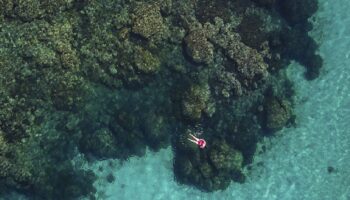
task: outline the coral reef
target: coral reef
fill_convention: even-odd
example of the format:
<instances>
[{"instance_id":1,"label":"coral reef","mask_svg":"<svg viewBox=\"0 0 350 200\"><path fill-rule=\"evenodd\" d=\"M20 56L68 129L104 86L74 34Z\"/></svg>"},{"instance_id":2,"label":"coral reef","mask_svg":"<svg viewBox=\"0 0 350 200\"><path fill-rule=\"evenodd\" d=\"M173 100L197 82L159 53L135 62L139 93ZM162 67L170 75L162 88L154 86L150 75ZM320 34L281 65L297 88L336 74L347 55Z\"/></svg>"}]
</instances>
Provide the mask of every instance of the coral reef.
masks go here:
<instances>
[{"instance_id":1,"label":"coral reef","mask_svg":"<svg viewBox=\"0 0 350 200\"><path fill-rule=\"evenodd\" d=\"M117 143L116 139L113 135L109 129L102 129L95 131L93 134L89 135L84 135L82 139L80 140L81 144L80 147L82 152L88 153L90 152L95 156L101 158L105 158L103 157L109 158L117 154L117 149L116 147L118 143Z\"/></svg>"},{"instance_id":2,"label":"coral reef","mask_svg":"<svg viewBox=\"0 0 350 200\"><path fill-rule=\"evenodd\" d=\"M239 181L244 180L244 176L241 171L243 162L243 158L242 153L227 144L225 141L213 140L210 147L209 147L204 151L200 150L193 144L187 145L189 144L186 140L186 135L181 135L178 141L176 151L181 154L176 157L174 163L176 178L182 182L194 184L207 191L213 191L226 188L232 180Z\"/></svg>"},{"instance_id":3,"label":"coral reef","mask_svg":"<svg viewBox=\"0 0 350 200\"><path fill-rule=\"evenodd\" d=\"M156 38L163 38L166 31L166 28L163 22L163 19L160 12L160 7L156 4L150 4L142 3L139 5L137 5L133 14L134 16L132 28L132 32L136 34L138 34L147 39Z\"/></svg>"},{"instance_id":4,"label":"coral reef","mask_svg":"<svg viewBox=\"0 0 350 200\"><path fill-rule=\"evenodd\" d=\"M205 191L225 189L232 181L243 182L246 176L242 169L252 161L258 143L264 138L293 122L293 88L284 72L290 61L295 60L306 67L306 78L311 80L319 76L323 58L316 54L319 45L306 33L313 28L308 19L317 9L317 0L284 0L184 1L161 0L149 1L96 0L89 1L67 0L52 1L36 0L22 1L0 0L0 191L0 195L14 191L22 193L33 199L63 199L94 198L95 190L93 184L96 178L92 172L81 168L71 160L78 155L90 162L112 158L125 160L132 156L143 156L148 146L153 152L171 145L174 153L174 174L179 183L189 184ZM207 148L201 149L187 140L189 133L198 134L207 140ZM110 182L117 181L112 177L107 177Z\"/></svg>"},{"instance_id":5,"label":"coral reef","mask_svg":"<svg viewBox=\"0 0 350 200\"><path fill-rule=\"evenodd\" d=\"M293 26L300 23L306 23L309 17L310 17L317 11L318 7L317 1L307 0L306 1L300 0L287 1L279 0L278 3L278 7L279 5L281 15Z\"/></svg>"},{"instance_id":6,"label":"coral reef","mask_svg":"<svg viewBox=\"0 0 350 200\"><path fill-rule=\"evenodd\" d=\"M191 58L192 58L194 62L201 63L209 63L212 61L213 57L213 50L214 48L212 44L207 40L207 36L204 30L193 30L186 36L184 40L186 44L186 51Z\"/></svg>"},{"instance_id":7,"label":"coral reef","mask_svg":"<svg viewBox=\"0 0 350 200\"><path fill-rule=\"evenodd\" d=\"M160 68L160 62L158 58L153 55L148 51L140 47L136 47L134 55L135 55L134 60L135 65L137 69L138 70L143 73L147 74L152 73L156 73Z\"/></svg>"},{"instance_id":8,"label":"coral reef","mask_svg":"<svg viewBox=\"0 0 350 200\"><path fill-rule=\"evenodd\" d=\"M291 117L291 104L286 100L282 100L275 98L271 98L273 99L267 99L265 103L264 109L266 113L265 120L266 120L265 125L266 128L272 130L278 130L282 128L286 125L288 121Z\"/></svg>"},{"instance_id":9,"label":"coral reef","mask_svg":"<svg viewBox=\"0 0 350 200\"><path fill-rule=\"evenodd\" d=\"M201 118L202 114L206 109L207 105L208 106L210 95L209 85L191 85L188 89L183 95L182 108L183 116L192 120L198 120Z\"/></svg>"}]
</instances>

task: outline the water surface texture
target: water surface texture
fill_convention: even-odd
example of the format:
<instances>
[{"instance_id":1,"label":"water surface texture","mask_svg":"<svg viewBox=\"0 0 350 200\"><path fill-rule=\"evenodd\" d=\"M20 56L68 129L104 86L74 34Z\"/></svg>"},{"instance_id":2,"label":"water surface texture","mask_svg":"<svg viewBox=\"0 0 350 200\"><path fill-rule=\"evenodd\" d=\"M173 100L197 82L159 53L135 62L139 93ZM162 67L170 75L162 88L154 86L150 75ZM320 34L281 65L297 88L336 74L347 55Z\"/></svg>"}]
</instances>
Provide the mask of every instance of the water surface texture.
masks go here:
<instances>
[{"instance_id":1,"label":"water surface texture","mask_svg":"<svg viewBox=\"0 0 350 200\"><path fill-rule=\"evenodd\" d=\"M82 199L93 200L176 200L180 199L207 200L254 200L346 200L350 199L350 52L350 1L340 0L332 2L324 0L232 0L195 0L191 1L161 0L147 1L107 0L11 1L0 1L0 200ZM201 148L188 140L191 134L206 140L206 148Z\"/></svg>"}]
</instances>

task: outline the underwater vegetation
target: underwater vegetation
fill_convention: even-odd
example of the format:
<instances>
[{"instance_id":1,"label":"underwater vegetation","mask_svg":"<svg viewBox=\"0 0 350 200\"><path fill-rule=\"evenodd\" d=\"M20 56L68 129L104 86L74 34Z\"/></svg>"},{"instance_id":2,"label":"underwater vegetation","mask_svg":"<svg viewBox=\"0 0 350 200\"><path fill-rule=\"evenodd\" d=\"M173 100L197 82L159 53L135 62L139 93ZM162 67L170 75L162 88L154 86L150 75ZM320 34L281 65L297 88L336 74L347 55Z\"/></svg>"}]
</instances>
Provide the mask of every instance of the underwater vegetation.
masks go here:
<instances>
[{"instance_id":1,"label":"underwater vegetation","mask_svg":"<svg viewBox=\"0 0 350 200\"><path fill-rule=\"evenodd\" d=\"M179 183L187 184L208 192L224 189L233 181L244 182L243 167L251 163L261 138L274 136L275 132L294 123L293 104L293 85L285 75L285 69L293 59L306 67L305 77L309 80L317 78L322 64L322 58L316 54L319 45L307 34L313 28L308 20L317 9L317 0L192 0L188 1L156 0L151 1L111 0L56 0L0 0L0 196L14 190L34 199L76 199L83 196L93 199L95 190L92 184L96 178L92 171L84 170L71 161L80 153L90 161L112 158L126 160L131 156L143 156L147 147L155 151L170 145L174 152L174 175ZM189 133L200 133L207 140L207 148L201 149L187 140Z\"/></svg>"}]
</instances>

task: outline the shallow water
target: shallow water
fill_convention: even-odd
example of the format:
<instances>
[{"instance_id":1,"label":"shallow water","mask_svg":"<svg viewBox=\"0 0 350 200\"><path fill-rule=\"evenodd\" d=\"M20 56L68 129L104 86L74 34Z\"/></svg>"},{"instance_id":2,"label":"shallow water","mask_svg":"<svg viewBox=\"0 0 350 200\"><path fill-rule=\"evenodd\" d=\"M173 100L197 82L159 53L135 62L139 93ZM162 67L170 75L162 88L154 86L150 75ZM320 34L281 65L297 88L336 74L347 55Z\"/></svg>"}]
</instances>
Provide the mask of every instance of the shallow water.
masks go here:
<instances>
[{"instance_id":1,"label":"shallow water","mask_svg":"<svg viewBox=\"0 0 350 200\"><path fill-rule=\"evenodd\" d=\"M266 200L346 200L350 199L350 134L349 130L350 114L350 14L350 1L342 0L331 2L324 0L320 0L319 11L310 19L313 23L315 29L309 33L320 45L319 53L324 60L324 65L318 78L311 81L305 80L304 74L305 68L294 61L288 66L287 75L293 81L296 92L295 103L296 125L279 131L276 137L263 139L267 149L264 153L255 156L250 170L246 169L247 179L243 184L232 182L226 190L209 193L200 191L192 186L179 184L174 178L173 166L174 156L171 146L156 153L147 149L145 157L130 157L125 161L110 159L101 161L87 162L88 155L79 154L72 163L87 169L91 169L99 176L94 185L97 190L96 199L100 200L127 200L131 199L150 200L206 199L231 200L261 199ZM104 88L103 90L96 89L96 94L91 96L99 101L92 100L91 107L86 106L88 112L92 113L92 119L88 123L93 122L97 129L101 127L106 128L113 115L109 113L109 105L120 101L120 106L124 106L125 95L134 95ZM149 101L142 99L141 107L153 106L149 102L154 101L166 104L167 95L147 95L153 92L153 88L144 90L145 94L139 96L155 98ZM26 199L23 195L9 194L1 199ZM76 125L74 119L68 122L67 127ZM48 126L47 130L57 125L54 118L52 127ZM64 148L57 151L63 155ZM136 97L130 99L140 100Z\"/></svg>"},{"instance_id":2,"label":"shallow water","mask_svg":"<svg viewBox=\"0 0 350 200\"><path fill-rule=\"evenodd\" d=\"M297 92L296 103L297 127L281 129L278 137L269 142L273 143L266 153L255 158L255 163L264 162L258 167L254 167L247 182L243 184L232 183L227 190L211 193L204 193L187 186L178 185L173 179L172 164L173 155L170 148L162 150L158 153L148 152L146 156L141 158L134 157L122 165L118 161L112 160L99 162L89 166L95 169L103 165L107 170L100 174L100 180L94 184L100 191L97 196L102 199L200 199L264 199L268 200L279 199L297 200L301 199L310 200L331 200L335 199L344 200L350 199L350 139L349 135L350 107L350 26L348 26L350 22L350 1L342 0L331 2L320 0L320 8L317 14L312 19L316 29L310 34L321 44L319 53L324 59L324 67L319 78L313 81L306 81L302 75L304 69L296 63L289 65L288 76L294 81ZM105 178L108 173L113 173L117 181L111 184L106 182ZM114 166L110 167L108 162L113 162Z\"/></svg>"}]
</instances>

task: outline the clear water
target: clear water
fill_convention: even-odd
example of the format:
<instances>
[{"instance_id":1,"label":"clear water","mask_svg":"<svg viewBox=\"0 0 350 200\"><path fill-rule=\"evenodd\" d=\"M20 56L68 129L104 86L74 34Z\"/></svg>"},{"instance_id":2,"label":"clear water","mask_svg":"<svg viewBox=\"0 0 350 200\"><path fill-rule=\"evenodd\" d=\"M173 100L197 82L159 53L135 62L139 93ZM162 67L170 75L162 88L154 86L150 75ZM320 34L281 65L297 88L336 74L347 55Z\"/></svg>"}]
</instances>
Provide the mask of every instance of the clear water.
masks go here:
<instances>
[{"instance_id":1,"label":"clear water","mask_svg":"<svg viewBox=\"0 0 350 200\"><path fill-rule=\"evenodd\" d=\"M89 166L97 171L99 166L105 166L106 170L99 173L100 179L95 184L99 191L97 199L140 199L144 200L169 199L189 199L193 200L200 199L261 199L272 200L276 199L293 200L350 200L350 130L350 68L350 13L350 1L344 0L330 1L320 0L320 9L313 19L316 29L310 34L321 44L319 53L324 59L324 67L320 77L313 81L305 81L302 75L304 69L295 62L289 66L288 73L291 79L295 82L297 93L296 101L297 127L283 129L278 138L273 139L271 147L265 154L255 158L255 163L263 161L263 165L254 169L245 184L232 183L227 190L210 193L204 193L190 187L178 185L173 179L172 164L173 155L169 148L156 153L148 152L146 156L141 158L132 158L122 165L117 161L113 160L99 162ZM106 183L105 178L110 171L117 178L113 184ZM335 170L331 173L327 172L329 167ZM114 166L109 166L111 162Z\"/></svg>"},{"instance_id":2,"label":"clear water","mask_svg":"<svg viewBox=\"0 0 350 200\"><path fill-rule=\"evenodd\" d=\"M279 136L265 142L272 144L265 153L255 157L254 164L247 181L242 184L232 182L227 190L210 193L202 192L186 185L180 185L174 180L173 171L173 156L171 148L163 149L156 153L148 151L144 157L132 157L122 164L119 160L106 160L93 163L86 163L84 167L93 169L100 178L94 183L97 190L96 196L98 200L182 200L186 199L197 200L232 200L248 200L252 199L269 200L350 200L350 136L350 66L350 1L346 0L329 1L325 0L319 0L319 10L312 20L316 29L310 33L320 44L319 54L324 58L324 65L320 77L312 81L306 81L303 76L304 68L293 62L288 69L288 75L295 84L297 94L295 98L297 103L295 110L297 117L297 126L292 128L285 128L278 133ZM22 196L10 195L0 199L27 199ZM106 178L111 172L116 180L112 183L107 183ZM81 161L78 157L76 161ZM104 170L100 171L101 166Z\"/></svg>"}]
</instances>

